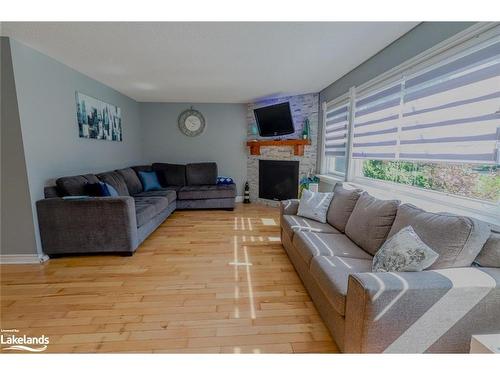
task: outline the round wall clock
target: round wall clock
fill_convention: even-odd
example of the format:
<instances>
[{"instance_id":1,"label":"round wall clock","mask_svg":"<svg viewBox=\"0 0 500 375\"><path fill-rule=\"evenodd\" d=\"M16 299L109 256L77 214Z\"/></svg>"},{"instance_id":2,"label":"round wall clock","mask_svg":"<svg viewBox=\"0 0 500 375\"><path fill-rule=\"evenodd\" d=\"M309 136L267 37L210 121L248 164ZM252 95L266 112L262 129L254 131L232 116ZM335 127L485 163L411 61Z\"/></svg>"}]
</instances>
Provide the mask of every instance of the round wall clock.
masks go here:
<instances>
[{"instance_id":1,"label":"round wall clock","mask_svg":"<svg viewBox=\"0 0 500 375\"><path fill-rule=\"evenodd\" d=\"M204 131L206 124L205 120L202 114L198 111L191 108L184 111L179 115L178 120L178 125L181 132L187 136L192 136L190 137L196 136L200 134Z\"/></svg>"}]
</instances>

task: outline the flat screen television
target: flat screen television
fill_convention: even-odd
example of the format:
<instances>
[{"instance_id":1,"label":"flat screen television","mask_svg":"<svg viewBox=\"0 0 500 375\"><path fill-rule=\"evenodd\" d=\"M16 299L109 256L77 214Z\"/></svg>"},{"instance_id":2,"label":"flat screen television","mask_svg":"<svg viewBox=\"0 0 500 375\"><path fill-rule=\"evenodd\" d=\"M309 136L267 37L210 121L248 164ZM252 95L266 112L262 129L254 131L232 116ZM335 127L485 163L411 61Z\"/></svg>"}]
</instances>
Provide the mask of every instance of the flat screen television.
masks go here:
<instances>
[{"instance_id":1,"label":"flat screen television","mask_svg":"<svg viewBox=\"0 0 500 375\"><path fill-rule=\"evenodd\" d=\"M295 133L289 102L285 102L278 104L254 109L254 112L259 133L261 137L273 137Z\"/></svg>"}]
</instances>

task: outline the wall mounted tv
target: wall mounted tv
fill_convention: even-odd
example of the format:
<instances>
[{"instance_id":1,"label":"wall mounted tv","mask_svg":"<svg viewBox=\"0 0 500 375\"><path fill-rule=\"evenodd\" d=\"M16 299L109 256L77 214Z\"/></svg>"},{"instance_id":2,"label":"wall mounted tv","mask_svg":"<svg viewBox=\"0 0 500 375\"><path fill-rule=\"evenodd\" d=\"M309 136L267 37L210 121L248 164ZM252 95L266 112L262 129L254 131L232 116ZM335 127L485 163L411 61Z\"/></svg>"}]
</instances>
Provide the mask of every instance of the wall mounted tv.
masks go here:
<instances>
[{"instance_id":1,"label":"wall mounted tv","mask_svg":"<svg viewBox=\"0 0 500 375\"><path fill-rule=\"evenodd\" d=\"M269 106L254 109L254 112L259 133L261 137L272 137L290 134L294 133L294 126L289 102L285 102Z\"/></svg>"}]
</instances>

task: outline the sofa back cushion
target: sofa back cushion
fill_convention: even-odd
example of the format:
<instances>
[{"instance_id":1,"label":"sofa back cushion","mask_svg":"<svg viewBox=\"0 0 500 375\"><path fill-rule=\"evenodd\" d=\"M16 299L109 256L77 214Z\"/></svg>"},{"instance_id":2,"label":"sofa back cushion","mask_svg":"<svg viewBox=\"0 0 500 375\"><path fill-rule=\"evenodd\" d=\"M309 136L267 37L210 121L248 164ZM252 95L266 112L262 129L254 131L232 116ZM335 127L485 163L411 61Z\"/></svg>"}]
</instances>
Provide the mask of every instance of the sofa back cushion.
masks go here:
<instances>
[{"instance_id":1,"label":"sofa back cushion","mask_svg":"<svg viewBox=\"0 0 500 375\"><path fill-rule=\"evenodd\" d=\"M475 259L475 263L476 263L483 267L489 267L500 268L500 233L492 232L479 254Z\"/></svg>"},{"instance_id":2,"label":"sofa back cushion","mask_svg":"<svg viewBox=\"0 0 500 375\"><path fill-rule=\"evenodd\" d=\"M67 196L74 196L87 195L86 190L86 184L91 183L98 183L99 181L95 175L91 174L85 174L87 175L70 176L58 178L56 181L57 186L62 195Z\"/></svg>"},{"instance_id":3,"label":"sofa back cushion","mask_svg":"<svg viewBox=\"0 0 500 375\"><path fill-rule=\"evenodd\" d=\"M360 189L349 190L344 188L341 183L336 183L334 190L334 194L327 215L327 222L342 232L345 232L345 228L349 218L362 192Z\"/></svg>"},{"instance_id":4,"label":"sofa back cushion","mask_svg":"<svg viewBox=\"0 0 500 375\"><path fill-rule=\"evenodd\" d=\"M400 201L396 200L380 200L364 192L360 196L348 220L345 230L346 235L354 242L363 249L372 255L376 253L387 238L389 232L394 221Z\"/></svg>"},{"instance_id":5,"label":"sofa back cushion","mask_svg":"<svg viewBox=\"0 0 500 375\"><path fill-rule=\"evenodd\" d=\"M420 238L431 248L440 255L429 269L437 269L459 267L466 267L470 266L483 247L490 234L490 229L488 225L467 217L460 216L448 213L431 213L416 207L410 204L403 204L399 208L393 225L389 234L390 237L398 232L403 228L407 226L411 226Z\"/></svg>"},{"instance_id":6,"label":"sofa back cushion","mask_svg":"<svg viewBox=\"0 0 500 375\"><path fill-rule=\"evenodd\" d=\"M186 186L186 165L163 163L153 163L152 168L157 174L160 183L163 187L172 186Z\"/></svg>"},{"instance_id":7,"label":"sofa back cushion","mask_svg":"<svg viewBox=\"0 0 500 375\"><path fill-rule=\"evenodd\" d=\"M99 180L110 185L117 191L120 196L128 196L130 195L126 184L124 179L121 174L115 171L110 171L112 172L107 172L96 175L99 179Z\"/></svg>"},{"instance_id":8,"label":"sofa back cushion","mask_svg":"<svg viewBox=\"0 0 500 375\"><path fill-rule=\"evenodd\" d=\"M126 168L122 169L116 170L123 178L127 186L128 192L133 195L139 193L143 191L143 187L137 173L131 168Z\"/></svg>"},{"instance_id":9,"label":"sofa back cushion","mask_svg":"<svg viewBox=\"0 0 500 375\"><path fill-rule=\"evenodd\" d=\"M217 182L217 174L218 176L217 164L214 162L208 162L206 163L191 163L186 166L186 173L187 185L215 185Z\"/></svg>"},{"instance_id":10,"label":"sofa back cushion","mask_svg":"<svg viewBox=\"0 0 500 375\"><path fill-rule=\"evenodd\" d=\"M149 172L153 170L151 165L140 165L138 166L132 166L131 168L138 174L139 171L144 171Z\"/></svg>"}]
</instances>

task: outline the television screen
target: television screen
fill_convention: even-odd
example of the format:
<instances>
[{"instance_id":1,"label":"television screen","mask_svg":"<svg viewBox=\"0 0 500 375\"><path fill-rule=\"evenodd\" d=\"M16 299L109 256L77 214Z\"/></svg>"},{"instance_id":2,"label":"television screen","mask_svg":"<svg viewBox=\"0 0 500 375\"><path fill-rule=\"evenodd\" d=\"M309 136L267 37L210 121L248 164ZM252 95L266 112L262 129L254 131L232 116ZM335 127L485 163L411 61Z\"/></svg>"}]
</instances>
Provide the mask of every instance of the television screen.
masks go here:
<instances>
[{"instance_id":1,"label":"television screen","mask_svg":"<svg viewBox=\"0 0 500 375\"><path fill-rule=\"evenodd\" d=\"M284 135L294 133L294 127L289 102L286 102L270 106L254 109L254 112L260 136L265 137L270 137Z\"/></svg>"}]
</instances>

